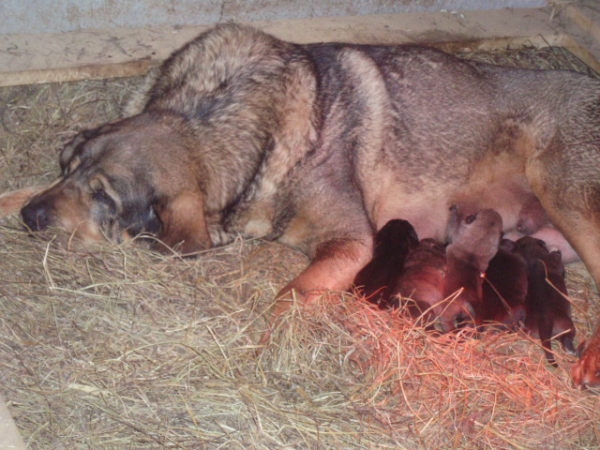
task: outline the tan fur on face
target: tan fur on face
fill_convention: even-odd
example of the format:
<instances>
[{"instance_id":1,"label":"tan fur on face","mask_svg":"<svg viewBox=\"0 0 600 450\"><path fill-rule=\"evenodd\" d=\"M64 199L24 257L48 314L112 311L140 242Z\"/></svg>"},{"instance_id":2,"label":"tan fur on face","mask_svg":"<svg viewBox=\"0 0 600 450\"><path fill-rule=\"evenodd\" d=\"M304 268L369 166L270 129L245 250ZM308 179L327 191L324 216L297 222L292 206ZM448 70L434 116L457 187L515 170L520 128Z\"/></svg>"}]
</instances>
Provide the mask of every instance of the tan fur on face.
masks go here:
<instances>
[{"instance_id":1,"label":"tan fur on face","mask_svg":"<svg viewBox=\"0 0 600 450\"><path fill-rule=\"evenodd\" d=\"M93 242L102 240L106 238L98 226L88 214L90 210L90 198L72 187L61 190L60 182L47 192L56 192L56 196L54 202L54 213L57 220L54 226L59 227L67 231L69 235L77 238L83 241ZM76 191L77 195L68 195Z\"/></svg>"},{"instance_id":2,"label":"tan fur on face","mask_svg":"<svg viewBox=\"0 0 600 450\"><path fill-rule=\"evenodd\" d=\"M199 212L204 209L203 197L200 193L194 192L183 192L163 206L157 208L157 212L162 220L164 228L161 241L170 247L174 247L178 246L181 253L187 254L210 247L210 238L208 234L207 228L202 216Z\"/></svg>"}]
</instances>

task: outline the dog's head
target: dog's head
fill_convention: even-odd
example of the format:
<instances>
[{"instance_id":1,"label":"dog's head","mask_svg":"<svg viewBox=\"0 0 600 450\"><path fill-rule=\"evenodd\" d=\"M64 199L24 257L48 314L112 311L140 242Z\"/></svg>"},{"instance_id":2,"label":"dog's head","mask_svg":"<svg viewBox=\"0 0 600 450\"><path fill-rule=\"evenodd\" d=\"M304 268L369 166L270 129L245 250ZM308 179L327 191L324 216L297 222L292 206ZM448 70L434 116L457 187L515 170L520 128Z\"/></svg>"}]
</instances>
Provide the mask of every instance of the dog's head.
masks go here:
<instances>
[{"instance_id":1,"label":"dog's head","mask_svg":"<svg viewBox=\"0 0 600 450\"><path fill-rule=\"evenodd\" d=\"M103 126L94 130L83 132L64 148L60 156L62 176L49 188L33 197L21 210L22 219L31 232L53 227L60 228L84 241L95 241L107 238L115 243L139 235L153 236L168 247L176 247L184 254L211 247L204 216L204 201L202 169L192 157L191 141L182 130L185 125L175 116L145 113L141 115Z\"/></svg>"}]
</instances>

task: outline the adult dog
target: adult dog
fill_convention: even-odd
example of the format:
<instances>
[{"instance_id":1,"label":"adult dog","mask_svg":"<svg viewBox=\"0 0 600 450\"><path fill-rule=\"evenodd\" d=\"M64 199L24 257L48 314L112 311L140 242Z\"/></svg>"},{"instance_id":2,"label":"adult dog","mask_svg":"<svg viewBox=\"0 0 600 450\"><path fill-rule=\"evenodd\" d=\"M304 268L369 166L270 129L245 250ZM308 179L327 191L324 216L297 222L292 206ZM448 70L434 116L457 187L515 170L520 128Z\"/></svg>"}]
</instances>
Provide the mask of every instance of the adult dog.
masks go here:
<instances>
[{"instance_id":1,"label":"adult dog","mask_svg":"<svg viewBox=\"0 0 600 450\"><path fill-rule=\"evenodd\" d=\"M367 46L343 44L296 45L244 26L228 24L212 28L173 54L161 68L142 100L140 113L80 134L60 155L62 175L55 184L34 196L22 209L23 222L33 231L56 226L85 241L107 238L117 242L138 234L155 236L158 248L172 247L186 254L230 242L236 235L261 236L299 248L309 255L312 263L279 293L274 317L286 310L293 290L301 299L323 290L344 290L372 256L373 234L394 217L411 221L421 238L445 239L450 204L472 209L493 208L502 215L505 230L514 229L522 205L535 194L551 222L580 255L596 282L600 282L600 81L572 72L519 70L465 61L423 46Z\"/></svg>"}]
</instances>

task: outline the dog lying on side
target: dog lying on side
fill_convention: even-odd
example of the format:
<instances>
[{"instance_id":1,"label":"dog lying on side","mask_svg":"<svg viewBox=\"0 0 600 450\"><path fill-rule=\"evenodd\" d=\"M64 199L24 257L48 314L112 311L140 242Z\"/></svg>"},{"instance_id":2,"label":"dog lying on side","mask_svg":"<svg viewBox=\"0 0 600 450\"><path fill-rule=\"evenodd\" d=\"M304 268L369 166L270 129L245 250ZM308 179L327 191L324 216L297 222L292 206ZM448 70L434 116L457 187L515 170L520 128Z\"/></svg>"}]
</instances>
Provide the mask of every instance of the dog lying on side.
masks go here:
<instances>
[{"instance_id":1,"label":"dog lying on side","mask_svg":"<svg viewBox=\"0 0 600 450\"><path fill-rule=\"evenodd\" d=\"M600 132L600 81L574 72L513 69L466 61L433 49L417 45L373 46L334 43L299 45L284 41L246 26L221 23L175 52L163 65L140 103L144 106L136 115L81 133L60 155L61 175L55 184L31 198L20 213L31 232L55 226L84 241L106 239L119 242L137 235L150 235L156 249L173 248L186 255L231 241L236 235L261 236L304 250L312 259L307 268L279 292L272 314L274 319L288 309L293 293L303 301L324 290L346 290L358 272L372 257L374 233L390 220L401 217L411 221L420 237L445 240L450 205L466 203L500 212L505 231L514 229L523 203L535 194L549 220L575 249L598 285L600 276L600 143L595 137Z\"/></svg>"}]
</instances>

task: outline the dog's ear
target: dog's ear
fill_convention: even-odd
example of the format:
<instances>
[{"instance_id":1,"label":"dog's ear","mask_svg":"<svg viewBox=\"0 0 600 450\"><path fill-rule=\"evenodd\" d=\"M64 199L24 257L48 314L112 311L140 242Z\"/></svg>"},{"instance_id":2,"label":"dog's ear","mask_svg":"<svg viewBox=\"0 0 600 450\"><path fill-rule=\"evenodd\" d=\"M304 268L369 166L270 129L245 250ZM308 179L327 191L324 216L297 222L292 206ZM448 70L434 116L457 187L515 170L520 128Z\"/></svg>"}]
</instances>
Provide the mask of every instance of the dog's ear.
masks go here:
<instances>
[{"instance_id":1,"label":"dog's ear","mask_svg":"<svg viewBox=\"0 0 600 450\"><path fill-rule=\"evenodd\" d=\"M211 241L207 228L204 213L204 195L199 192L187 191L181 193L175 197L164 202L159 202L155 207L155 211L162 225L158 238L170 248L177 247L182 254L188 254L209 248L211 245Z\"/></svg>"},{"instance_id":2,"label":"dog's ear","mask_svg":"<svg viewBox=\"0 0 600 450\"><path fill-rule=\"evenodd\" d=\"M83 133L79 133L74 139L65 145L60 154L59 159L59 164L63 175L66 174L70 162L77 148L81 143L85 141Z\"/></svg>"},{"instance_id":3,"label":"dog's ear","mask_svg":"<svg viewBox=\"0 0 600 450\"><path fill-rule=\"evenodd\" d=\"M63 175L66 175L67 170L76 151L81 144L93 137L97 135L99 128L89 130L85 130L76 135L70 142L65 145L60 154L59 159L59 164Z\"/></svg>"}]
</instances>

